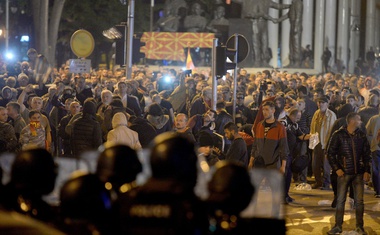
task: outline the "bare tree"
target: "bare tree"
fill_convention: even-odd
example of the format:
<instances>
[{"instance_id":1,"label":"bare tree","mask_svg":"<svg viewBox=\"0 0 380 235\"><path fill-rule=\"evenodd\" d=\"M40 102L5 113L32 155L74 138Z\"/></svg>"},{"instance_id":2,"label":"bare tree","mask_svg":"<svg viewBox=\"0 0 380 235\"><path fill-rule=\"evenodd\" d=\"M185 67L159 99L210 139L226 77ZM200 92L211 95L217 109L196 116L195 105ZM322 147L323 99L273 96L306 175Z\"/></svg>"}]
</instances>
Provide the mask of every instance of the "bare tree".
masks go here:
<instances>
[{"instance_id":1,"label":"bare tree","mask_svg":"<svg viewBox=\"0 0 380 235\"><path fill-rule=\"evenodd\" d=\"M61 17L64 5L66 0L54 0L50 16L49 15L49 0L32 0L32 6L34 25L36 50L47 58L49 63L53 66L55 66L55 53L59 27Z\"/></svg>"}]
</instances>

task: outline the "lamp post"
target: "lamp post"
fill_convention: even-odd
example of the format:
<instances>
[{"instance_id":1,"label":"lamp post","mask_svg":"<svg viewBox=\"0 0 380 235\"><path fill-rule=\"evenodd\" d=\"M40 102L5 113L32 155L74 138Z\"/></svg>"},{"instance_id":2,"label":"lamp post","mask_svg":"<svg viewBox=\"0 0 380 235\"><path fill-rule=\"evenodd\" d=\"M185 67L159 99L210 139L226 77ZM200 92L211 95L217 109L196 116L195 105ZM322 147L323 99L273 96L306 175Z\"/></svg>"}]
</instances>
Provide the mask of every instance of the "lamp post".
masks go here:
<instances>
[{"instance_id":1,"label":"lamp post","mask_svg":"<svg viewBox=\"0 0 380 235\"><path fill-rule=\"evenodd\" d=\"M6 14L5 27L4 35L5 39L5 51L7 52L9 48L9 0L6 0L6 4L5 11Z\"/></svg>"},{"instance_id":2,"label":"lamp post","mask_svg":"<svg viewBox=\"0 0 380 235\"><path fill-rule=\"evenodd\" d=\"M133 48L133 44L134 24L134 14L135 4L135 0L129 0L128 13L128 31L127 46L126 65L126 77L127 79L131 78L132 70L132 62Z\"/></svg>"},{"instance_id":3,"label":"lamp post","mask_svg":"<svg viewBox=\"0 0 380 235\"><path fill-rule=\"evenodd\" d=\"M153 23L154 13L154 9L155 1L153 0L151 0L150 15L150 32L154 31L153 30Z\"/></svg>"}]
</instances>

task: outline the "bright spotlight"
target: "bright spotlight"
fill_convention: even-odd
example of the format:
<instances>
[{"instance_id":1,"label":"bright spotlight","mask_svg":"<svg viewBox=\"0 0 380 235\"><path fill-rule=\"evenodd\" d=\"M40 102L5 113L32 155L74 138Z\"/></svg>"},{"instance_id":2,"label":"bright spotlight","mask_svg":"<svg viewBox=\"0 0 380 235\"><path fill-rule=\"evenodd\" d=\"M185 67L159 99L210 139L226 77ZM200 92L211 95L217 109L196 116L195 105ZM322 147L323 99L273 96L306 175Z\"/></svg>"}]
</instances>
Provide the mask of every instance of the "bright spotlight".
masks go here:
<instances>
[{"instance_id":1,"label":"bright spotlight","mask_svg":"<svg viewBox=\"0 0 380 235\"><path fill-rule=\"evenodd\" d=\"M14 54L10 52L6 52L5 56L6 58L6 59L10 60L14 59Z\"/></svg>"},{"instance_id":2,"label":"bright spotlight","mask_svg":"<svg viewBox=\"0 0 380 235\"><path fill-rule=\"evenodd\" d=\"M170 83L171 81L171 77L170 76L166 76L165 75L164 80L166 83Z\"/></svg>"}]
</instances>

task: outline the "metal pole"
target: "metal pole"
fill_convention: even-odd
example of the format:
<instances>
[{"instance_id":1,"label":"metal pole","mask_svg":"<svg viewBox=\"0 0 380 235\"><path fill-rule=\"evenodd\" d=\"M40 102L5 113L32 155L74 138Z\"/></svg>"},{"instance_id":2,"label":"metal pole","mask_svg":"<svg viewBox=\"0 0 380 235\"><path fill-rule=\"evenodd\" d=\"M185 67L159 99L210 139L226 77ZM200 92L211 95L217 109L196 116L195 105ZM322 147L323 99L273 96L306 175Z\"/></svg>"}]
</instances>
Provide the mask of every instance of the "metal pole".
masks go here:
<instances>
[{"instance_id":1,"label":"metal pole","mask_svg":"<svg viewBox=\"0 0 380 235\"><path fill-rule=\"evenodd\" d=\"M6 0L6 4L5 8L6 14L5 31L4 33L5 39L5 50L7 53L9 46L9 0Z\"/></svg>"},{"instance_id":2,"label":"metal pole","mask_svg":"<svg viewBox=\"0 0 380 235\"><path fill-rule=\"evenodd\" d=\"M123 32L121 32L125 35L123 35L124 39L124 47L123 54L124 52L123 64L125 64L125 65L126 78L128 78L127 60L128 54L127 54L128 52L128 22L122 22L122 23L124 27ZM116 63L116 55L115 57L115 65Z\"/></svg>"},{"instance_id":3,"label":"metal pole","mask_svg":"<svg viewBox=\"0 0 380 235\"><path fill-rule=\"evenodd\" d=\"M132 63L133 45L134 25L134 14L135 4L135 0L129 0L128 15L128 26L127 51L126 70L126 75L127 79L131 79L132 69Z\"/></svg>"},{"instance_id":4,"label":"metal pole","mask_svg":"<svg viewBox=\"0 0 380 235\"><path fill-rule=\"evenodd\" d=\"M218 45L218 38L214 38L213 40L212 57L212 97L211 108L214 110L216 110L217 94L217 85L216 68L216 48Z\"/></svg>"},{"instance_id":5,"label":"metal pole","mask_svg":"<svg viewBox=\"0 0 380 235\"><path fill-rule=\"evenodd\" d=\"M154 0L151 0L150 15L150 32L154 31L153 30L153 26L154 10Z\"/></svg>"},{"instance_id":6,"label":"metal pole","mask_svg":"<svg viewBox=\"0 0 380 235\"><path fill-rule=\"evenodd\" d=\"M237 75L238 57L238 34L235 34L235 46L234 48L236 51L234 59L235 66L234 71L234 78L233 95L233 119L235 123L236 113L236 100L237 82Z\"/></svg>"}]
</instances>

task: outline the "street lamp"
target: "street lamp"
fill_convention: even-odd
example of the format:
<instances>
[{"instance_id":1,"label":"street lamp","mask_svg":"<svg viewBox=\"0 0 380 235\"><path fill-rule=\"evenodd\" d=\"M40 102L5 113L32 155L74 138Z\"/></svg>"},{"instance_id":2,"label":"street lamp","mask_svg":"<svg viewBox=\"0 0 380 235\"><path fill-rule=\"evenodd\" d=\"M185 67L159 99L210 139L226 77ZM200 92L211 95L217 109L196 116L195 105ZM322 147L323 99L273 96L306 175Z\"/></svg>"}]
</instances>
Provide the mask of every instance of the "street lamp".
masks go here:
<instances>
[{"instance_id":1,"label":"street lamp","mask_svg":"<svg viewBox=\"0 0 380 235\"><path fill-rule=\"evenodd\" d=\"M133 44L134 24L135 4L135 0L129 0L128 15L128 29L127 48L127 53L128 51L126 58L126 75L127 79L130 78L131 78L132 70L132 62L133 48Z\"/></svg>"},{"instance_id":2,"label":"street lamp","mask_svg":"<svg viewBox=\"0 0 380 235\"><path fill-rule=\"evenodd\" d=\"M114 27L110 27L112 28L103 31L103 36L104 36L109 39L114 40L114 39L118 39L122 38L123 35Z\"/></svg>"},{"instance_id":3,"label":"street lamp","mask_svg":"<svg viewBox=\"0 0 380 235\"><path fill-rule=\"evenodd\" d=\"M6 22L4 35L5 39L5 51L7 52L9 48L9 0L6 0L6 5L5 9L6 15Z\"/></svg>"},{"instance_id":4,"label":"street lamp","mask_svg":"<svg viewBox=\"0 0 380 235\"><path fill-rule=\"evenodd\" d=\"M10 9L13 14L17 12L18 9L17 6L13 5L10 8L9 1L11 0L6 0L5 3L6 3L5 6L5 25L4 35L5 39L5 51L7 52L9 48L9 11ZM2 12L2 9L1 10Z\"/></svg>"}]
</instances>

